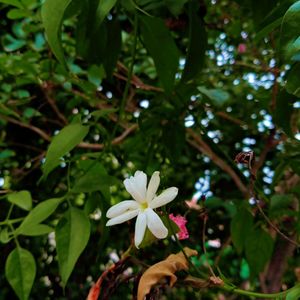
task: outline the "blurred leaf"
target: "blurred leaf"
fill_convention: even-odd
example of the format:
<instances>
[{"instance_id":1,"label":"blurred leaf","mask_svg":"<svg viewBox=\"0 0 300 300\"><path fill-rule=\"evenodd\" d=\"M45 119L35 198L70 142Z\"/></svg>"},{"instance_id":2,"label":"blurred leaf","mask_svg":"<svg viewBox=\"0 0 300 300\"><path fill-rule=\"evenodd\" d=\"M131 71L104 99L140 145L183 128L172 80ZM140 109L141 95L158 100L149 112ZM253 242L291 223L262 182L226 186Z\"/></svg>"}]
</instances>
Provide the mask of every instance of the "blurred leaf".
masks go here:
<instances>
[{"instance_id":1,"label":"blurred leaf","mask_svg":"<svg viewBox=\"0 0 300 300\"><path fill-rule=\"evenodd\" d=\"M178 16L183 10L185 3L189 0L175 0L177 1L171 0L163 0L163 1L166 5L170 11L174 16Z\"/></svg>"},{"instance_id":2,"label":"blurred leaf","mask_svg":"<svg viewBox=\"0 0 300 300\"><path fill-rule=\"evenodd\" d=\"M11 157L15 156L15 152L11 150L7 149L3 150L0 152L0 160L4 160Z\"/></svg>"},{"instance_id":3,"label":"blurred leaf","mask_svg":"<svg viewBox=\"0 0 300 300\"><path fill-rule=\"evenodd\" d=\"M145 46L149 52L152 57L154 61L159 78L164 88L167 93L171 93L174 85L175 75L177 71L178 67L179 57L179 52L175 43L169 31L166 27L162 19L147 16L143 15L140 19L141 25L141 32L142 36Z\"/></svg>"},{"instance_id":4,"label":"blurred leaf","mask_svg":"<svg viewBox=\"0 0 300 300\"><path fill-rule=\"evenodd\" d=\"M273 250L274 242L270 235L260 228L252 230L245 238L246 240L245 244L245 248L246 258L249 265L252 277L257 275L259 272L263 271L264 267L271 257Z\"/></svg>"},{"instance_id":5,"label":"blurred leaf","mask_svg":"<svg viewBox=\"0 0 300 300\"><path fill-rule=\"evenodd\" d=\"M34 227L45 220L55 211L58 206L63 200L63 198L52 198L54 199L49 199L42 202L33 208L23 221L19 227L16 231L17 234L22 234L30 231L32 227Z\"/></svg>"},{"instance_id":6,"label":"blurred leaf","mask_svg":"<svg viewBox=\"0 0 300 300\"><path fill-rule=\"evenodd\" d=\"M30 192L23 190L25 191L21 191L8 194L7 197L8 201L27 211L31 210L32 204L32 200Z\"/></svg>"},{"instance_id":7,"label":"blurred leaf","mask_svg":"<svg viewBox=\"0 0 300 300\"><path fill-rule=\"evenodd\" d=\"M249 234L253 228L253 218L252 214L248 211L247 207L243 206L237 211L231 222L231 234L233 243L239 253L241 253L245 248L246 238Z\"/></svg>"},{"instance_id":8,"label":"blurred leaf","mask_svg":"<svg viewBox=\"0 0 300 300\"><path fill-rule=\"evenodd\" d=\"M300 286L299 284L297 285L289 291L287 295L286 296L286 300L298 300L300 297Z\"/></svg>"},{"instance_id":9,"label":"blurred leaf","mask_svg":"<svg viewBox=\"0 0 300 300\"><path fill-rule=\"evenodd\" d=\"M0 0L0 3L8 4L19 8L23 8L23 3L22 5L21 1L17 0Z\"/></svg>"},{"instance_id":10,"label":"blurred leaf","mask_svg":"<svg viewBox=\"0 0 300 300\"><path fill-rule=\"evenodd\" d=\"M187 81L192 79L196 79L204 65L205 57L205 53L207 46L207 36L203 20L199 17L198 12L199 8L196 1L192 1L189 5L189 42L186 60L185 65L182 76L182 81Z\"/></svg>"},{"instance_id":11,"label":"blurred leaf","mask_svg":"<svg viewBox=\"0 0 300 300\"><path fill-rule=\"evenodd\" d=\"M284 90L278 94L276 101L276 107L274 113L274 120L276 124L284 130L287 135L292 136L293 136L293 134L291 128L291 118L293 111L293 103L295 99L295 96L289 94Z\"/></svg>"},{"instance_id":12,"label":"blurred leaf","mask_svg":"<svg viewBox=\"0 0 300 300\"><path fill-rule=\"evenodd\" d=\"M45 179L52 170L57 167L60 163L60 158L62 157L74 148L78 144L82 141L89 131L89 127L83 125L79 123L73 123L68 125L61 130L56 136L54 136L48 148L46 156L46 160L43 166L43 178Z\"/></svg>"},{"instance_id":13,"label":"blurred leaf","mask_svg":"<svg viewBox=\"0 0 300 300\"><path fill-rule=\"evenodd\" d=\"M19 299L24 300L29 299L30 292L36 275L36 266L34 258L29 251L18 246L8 255L5 265L5 274L8 281L17 295Z\"/></svg>"},{"instance_id":14,"label":"blurred leaf","mask_svg":"<svg viewBox=\"0 0 300 300\"><path fill-rule=\"evenodd\" d=\"M23 115L24 117L28 119L32 118L33 117L41 116L42 114L38 111L31 107L28 107L24 110Z\"/></svg>"},{"instance_id":15,"label":"blurred leaf","mask_svg":"<svg viewBox=\"0 0 300 300\"><path fill-rule=\"evenodd\" d=\"M72 1L73 0L48 0L42 5L41 14L42 20L49 45L54 54L60 63L66 68L66 64L63 50L61 42L61 28L64 17L65 12Z\"/></svg>"},{"instance_id":16,"label":"blurred leaf","mask_svg":"<svg viewBox=\"0 0 300 300\"><path fill-rule=\"evenodd\" d=\"M13 238L9 236L8 228L6 227L2 228L0 230L0 242L4 244L8 243L8 242Z\"/></svg>"},{"instance_id":17,"label":"blurred leaf","mask_svg":"<svg viewBox=\"0 0 300 300\"><path fill-rule=\"evenodd\" d=\"M104 109L93 111L91 114L92 116L98 119L98 118L105 117L110 114L114 113L118 111L118 108L107 108L109 109Z\"/></svg>"},{"instance_id":18,"label":"blurred leaf","mask_svg":"<svg viewBox=\"0 0 300 300\"><path fill-rule=\"evenodd\" d=\"M297 1L289 7L284 16L282 21L281 28L280 42L282 51L291 54L289 49L288 49L299 36L300 34L299 26L300 20L300 1Z\"/></svg>"},{"instance_id":19,"label":"blurred leaf","mask_svg":"<svg viewBox=\"0 0 300 300\"><path fill-rule=\"evenodd\" d=\"M288 73L287 78L286 88L287 92L295 96L300 97L300 84L299 80L300 70L300 63L297 63L293 65L291 69Z\"/></svg>"},{"instance_id":20,"label":"blurred leaf","mask_svg":"<svg viewBox=\"0 0 300 300\"><path fill-rule=\"evenodd\" d=\"M201 87L198 87L198 90L212 101L213 104L217 106L221 106L225 104L230 98L230 96L227 92L220 89L208 89L203 86L199 86Z\"/></svg>"},{"instance_id":21,"label":"blurred leaf","mask_svg":"<svg viewBox=\"0 0 300 300\"><path fill-rule=\"evenodd\" d=\"M7 17L10 19L16 19L25 18L31 16L31 11L24 9L12 9L7 13Z\"/></svg>"},{"instance_id":22,"label":"blurred leaf","mask_svg":"<svg viewBox=\"0 0 300 300\"><path fill-rule=\"evenodd\" d=\"M273 195L271 198L270 205L269 209L272 210L276 210L282 208L288 207L292 202L293 201L293 197L290 195L285 195L282 194L278 195Z\"/></svg>"},{"instance_id":23,"label":"blurred leaf","mask_svg":"<svg viewBox=\"0 0 300 300\"><path fill-rule=\"evenodd\" d=\"M118 0L107 0L105 1L99 1L98 4L99 2L96 12L96 17L97 15L96 21L97 19L95 26L96 28L100 26L100 25L113 7L114 7L117 1Z\"/></svg>"},{"instance_id":24,"label":"blurred leaf","mask_svg":"<svg viewBox=\"0 0 300 300\"><path fill-rule=\"evenodd\" d=\"M88 80L92 83L97 87L101 84L101 82L105 75L105 72L102 66L99 67L95 65L92 65L88 70Z\"/></svg>"},{"instance_id":25,"label":"blurred leaf","mask_svg":"<svg viewBox=\"0 0 300 300\"><path fill-rule=\"evenodd\" d=\"M106 53L105 58L103 62L104 67L108 78L111 78L115 67L119 56L121 51L122 44L121 35L121 29L119 21L115 17L112 21L108 22L107 23L107 36L109 37L107 40L105 52Z\"/></svg>"},{"instance_id":26,"label":"blurred leaf","mask_svg":"<svg viewBox=\"0 0 300 300\"><path fill-rule=\"evenodd\" d=\"M88 218L82 210L72 207L70 207L58 224L55 231L57 253L61 278L62 280L63 286L65 286L69 278L80 255L85 248L88 242L90 234L90 223Z\"/></svg>"},{"instance_id":27,"label":"blurred leaf","mask_svg":"<svg viewBox=\"0 0 300 300\"><path fill-rule=\"evenodd\" d=\"M107 175L107 173L103 165L98 162L95 162L91 161L91 165L90 166L83 175L79 177L77 181L75 183L73 189L72 187L72 192L77 193L91 192L98 191L102 191L105 187L109 187L113 185L118 183L118 181L114 177Z\"/></svg>"},{"instance_id":28,"label":"blurred leaf","mask_svg":"<svg viewBox=\"0 0 300 300\"><path fill-rule=\"evenodd\" d=\"M257 42L266 37L268 37L268 33L269 35L275 29L281 25L283 18L284 17L279 17L274 21L267 25L258 32L257 32L255 36L254 41Z\"/></svg>"}]
</instances>

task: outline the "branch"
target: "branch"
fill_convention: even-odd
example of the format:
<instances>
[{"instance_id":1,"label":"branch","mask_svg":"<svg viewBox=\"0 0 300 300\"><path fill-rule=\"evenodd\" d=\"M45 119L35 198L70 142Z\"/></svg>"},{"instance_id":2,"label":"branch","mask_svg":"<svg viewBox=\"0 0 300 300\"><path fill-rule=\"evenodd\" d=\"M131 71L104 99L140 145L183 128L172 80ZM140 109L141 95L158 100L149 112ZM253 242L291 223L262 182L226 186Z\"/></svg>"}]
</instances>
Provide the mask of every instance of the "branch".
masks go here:
<instances>
[{"instance_id":1,"label":"branch","mask_svg":"<svg viewBox=\"0 0 300 300\"><path fill-rule=\"evenodd\" d=\"M123 142L124 140L127 136L138 128L138 124L134 124L123 132L122 134L114 139L111 144L113 145L117 145ZM105 146L105 144L94 144L82 142L83 143L78 144L78 146L79 148L95 150L100 150L104 148Z\"/></svg>"},{"instance_id":2,"label":"branch","mask_svg":"<svg viewBox=\"0 0 300 300\"><path fill-rule=\"evenodd\" d=\"M7 121L8 122L12 123L21 127L26 128L36 133L45 140L49 142L51 141L51 137L45 132L39 128L32 125L31 124L23 123L22 122L9 117L1 114L1 118Z\"/></svg>"},{"instance_id":3,"label":"branch","mask_svg":"<svg viewBox=\"0 0 300 300\"><path fill-rule=\"evenodd\" d=\"M209 157L213 162L230 176L235 183L238 188L246 198L249 198L249 194L248 189L242 181L238 175L232 168L231 166L227 164L224 160L215 154L209 146L204 142L200 136L195 133L192 129L188 128L187 131L189 135L194 139L192 140L188 140L188 143L201 152Z\"/></svg>"},{"instance_id":4,"label":"branch","mask_svg":"<svg viewBox=\"0 0 300 300\"><path fill-rule=\"evenodd\" d=\"M46 99L54 112L55 112L58 118L62 121L64 125L68 124L68 121L64 115L65 114L62 114L57 106L55 101L52 96L53 84L50 82L45 82L41 85L41 89L44 94Z\"/></svg>"},{"instance_id":5,"label":"branch","mask_svg":"<svg viewBox=\"0 0 300 300\"><path fill-rule=\"evenodd\" d=\"M39 128L29 124L23 123L19 121L9 117L2 115L0 116L5 120L9 122L28 129L36 133L42 137L45 141L51 142L51 136L50 136L45 132ZM134 124L126 129L121 135L115 138L112 142L113 145L117 145L123 142L123 141L127 136L138 128L138 124ZM85 149L100 150L104 148L106 144L94 144L82 142L77 145L77 147Z\"/></svg>"}]
</instances>

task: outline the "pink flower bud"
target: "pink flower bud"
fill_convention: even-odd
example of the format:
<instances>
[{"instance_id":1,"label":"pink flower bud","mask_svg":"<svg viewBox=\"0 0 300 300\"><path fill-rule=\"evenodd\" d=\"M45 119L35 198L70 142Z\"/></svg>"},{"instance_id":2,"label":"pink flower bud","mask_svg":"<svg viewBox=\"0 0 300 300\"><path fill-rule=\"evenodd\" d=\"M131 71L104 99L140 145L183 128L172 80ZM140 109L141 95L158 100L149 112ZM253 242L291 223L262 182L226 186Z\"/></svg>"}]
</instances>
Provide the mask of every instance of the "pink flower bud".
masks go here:
<instances>
[{"instance_id":1,"label":"pink flower bud","mask_svg":"<svg viewBox=\"0 0 300 300\"><path fill-rule=\"evenodd\" d=\"M241 42L238 46L238 53L242 54L246 52L247 51L247 47L246 44L242 43Z\"/></svg>"}]
</instances>

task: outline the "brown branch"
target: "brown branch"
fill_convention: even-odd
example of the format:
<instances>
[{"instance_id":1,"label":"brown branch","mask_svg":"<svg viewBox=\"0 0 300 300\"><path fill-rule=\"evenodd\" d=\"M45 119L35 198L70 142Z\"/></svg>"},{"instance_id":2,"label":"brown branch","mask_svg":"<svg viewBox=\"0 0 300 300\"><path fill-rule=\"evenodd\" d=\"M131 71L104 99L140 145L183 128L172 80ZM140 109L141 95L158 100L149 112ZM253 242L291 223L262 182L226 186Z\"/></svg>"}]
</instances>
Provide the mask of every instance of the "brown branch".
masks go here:
<instances>
[{"instance_id":1,"label":"brown branch","mask_svg":"<svg viewBox=\"0 0 300 300\"><path fill-rule=\"evenodd\" d=\"M138 128L138 124L134 124L123 132L122 134L114 139L111 144L113 145L117 145L123 142L123 141L127 136ZM78 146L79 148L95 150L100 150L104 148L105 146L105 144L94 144L82 142L83 143L78 144Z\"/></svg>"},{"instance_id":2,"label":"brown branch","mask_svg":"<svg viewBox=\"0 0 300 300\"><path fill-rule=\"evenodd\" d=\"M225 112L221 111L217 112L215 114L229 121L231 121L231 122L241 126L249 125L246 122L242 121L231 116Z\"/></svg>"},{"instance_id":3,"label":"brown branch","mask_svg":"<svg viewBox=\"0 0 300 300\"><path fill-rule=\"evenodd\" d=\"M134 75L133 75L131 79L131 84L133 84L136 88L141 89L148 91L151 91L161 92L165 91L161 88L154 86L145 84L138 76ZM128 73L128 69L120 62L117 63L118 70L124 74L126 74ZM114 75L116 77L127 82L128 78L127 77L115 72Z\"/></svg>"},{"instance_id":4,"label":"brown branch","mask_svg":"<svg viewBox=\"0 0 300 300\"><path fill-rule=\"evenodd\" d=\"M22 122L7 116L0 114L2 115L0 115L2 119L6 120L6 121L24 128L26 128L36 133L45 140L49 142L51 141L51 137L45 132L39 128L34 126L30 124L24 123Z\"/></svg>"},{"instance_id":5,"label":"brown branch","mask_svg":"<svg viewBox=\"0 0 300 300\"><path fill-rule=\"evenodd\" d=\"M44 94L47 101L51 107L52 109L56 114L58 118L62 121L64 125L68 124L68 120L66 118L63 113L62 114L57 106L55 101L52 96L53 92L54 85L50 82L45 81L41 86L41 89Z\"/></svg>"},{"instance_id":6,"label":"brown branch","mask_svg":"<svg viewBox=\"0 0 300 300\"><path fill-rule=\"evenodd\" d=\"M194 139L188 139L188 143L198 150L199 151L208 156L213 162L230 176L238 188L247 199L249 196L248 188L247 188L238 175L225 161L215 154L209 146L202 139L202 138L191 129L187 127L187 133Z\"/></svg>"}]
</instances>

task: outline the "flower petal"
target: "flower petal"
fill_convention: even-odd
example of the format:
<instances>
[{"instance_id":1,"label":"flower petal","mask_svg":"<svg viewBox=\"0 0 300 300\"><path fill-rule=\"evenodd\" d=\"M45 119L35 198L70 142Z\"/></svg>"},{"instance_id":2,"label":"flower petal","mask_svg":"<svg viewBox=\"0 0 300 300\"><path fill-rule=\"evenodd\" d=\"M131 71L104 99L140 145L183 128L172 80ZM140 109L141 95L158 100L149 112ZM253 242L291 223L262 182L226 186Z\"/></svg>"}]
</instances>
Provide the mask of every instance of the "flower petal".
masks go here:
<instances>
[{"instance_id":1,"label":"flower petal","mask_svg":"<svg viewBox=\"0 0 300 300\"><path fill-rule=\"evenodd\" d=\"M177 196L178 192L178 188L174 187L170 187L164 191L158 196L153 199L149 204L149 206L153 209L160 207L170 202Z\"/></svg>"},{"instance_id":2,"label":"flower petal","mask_svg":"<svg viewBox=\"0 0 300 300\"><path fill-rule=\"evenodd\" d=\"M120 215L109 220L106 224L106 226L110 226L122 223L127 221L137 216L139 212L139 209L135 209L137 210L131 210L124 213Z\"/></svg>"},{"instance_id":3,"label":"flower petal","mask_svg":"<svg viewBox=\"0 0 300 300\"><path fill-rule=\"evenodd\" d=\"M145 211L145 212L147 216L147 225L152 234L159 239L161 239L166 238L168 234L168 230L165 226L162 221L159 217L151 208L147 208Z\"/></svg>"},{"instance_id":4,"label":"flower petal","mask_svg":"<svg viewBox=\"0 0 300 300\"><path fill-rule=\"evenodd\" d=\"M139 248L139 246L143 240L145 233L147 222L147 218L145 213L144 212L140 212L138 215L135 225L135 232L134 241L136 248Z\"/></svg>"},{"instance_id":5,"label":"flower petal","mask_svg":"<svg viewBox=\"0 0 300 300\"><path fill-rule=\"evenodd\" d=\"M124 180L124 184L127 191L131 194L134 199L140 203L141 203L145 202L146 198L146 190L147 178L146 174L141 171L136 171L134 176L132 176L129 178Z\"/></svg>"},{"instance_id":6,"label":"flower petal","mask_svg":"<svg viewBox=\"0 0 300 300\"><path fill-rule=\"evenodd\" d=\"M111 218L117 217L118 216L124 213L129 210L134 210L138 208L139 208L139 204L136 201L132 200L125 200L113 206L107 211L106 216L106 217Z\"/></svg>"},{"instance_id":7,"label":"flower petal","mask_svg":"<svg viewBox=\"0 0 300 300\"><path fill-rule=\"evenodd\" d=\"M154 172L149 182L148 187L146 194L146 199L149 204L155 196L156 193L159 185L160 183L160 178L159 174L161 174L157 171L155 172Z\"/></svg>"}]
</instances>

